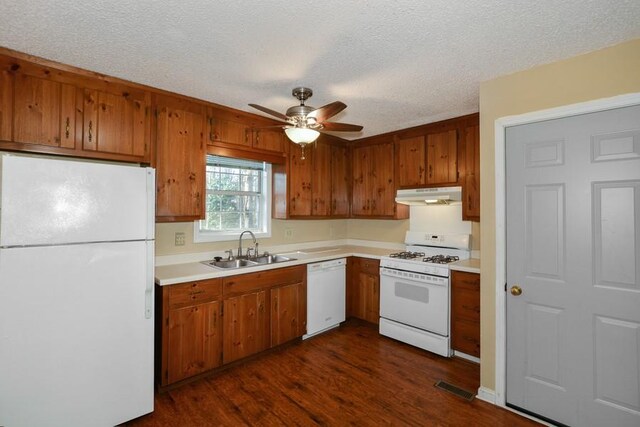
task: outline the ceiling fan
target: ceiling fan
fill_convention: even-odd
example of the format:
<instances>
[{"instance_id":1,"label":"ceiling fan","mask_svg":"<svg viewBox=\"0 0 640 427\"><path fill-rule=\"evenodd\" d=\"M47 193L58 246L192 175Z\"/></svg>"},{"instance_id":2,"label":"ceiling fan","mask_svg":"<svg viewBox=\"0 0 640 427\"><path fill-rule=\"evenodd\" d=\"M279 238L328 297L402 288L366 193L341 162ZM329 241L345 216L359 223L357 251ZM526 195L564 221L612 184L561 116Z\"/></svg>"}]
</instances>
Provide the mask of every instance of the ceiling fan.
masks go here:
<instances>
[{"instance_id":1,"label":"ceiling fan","mask_svg":"<svg viewBox=\"0 0 640 427\"><path fill-rule=\"evenodd\" d=\"M275 117L280 120L287 136L293 142L302 146L302 159L304 159L304 147L308 144L314 142L323 131L356 132L362 130L364 126L342 123L331 122L325 121L347 108L346 104L339 101L333 102L317 109L310 106L305 105L305 101L312 96L313 92L310 88L302 87L297 87L292 90L292 95L300 101L300 105L293 106L287 109L286 113L284 114L256 104L250 104L248 105L270 115Z\"/></svg>"}]
</instances>

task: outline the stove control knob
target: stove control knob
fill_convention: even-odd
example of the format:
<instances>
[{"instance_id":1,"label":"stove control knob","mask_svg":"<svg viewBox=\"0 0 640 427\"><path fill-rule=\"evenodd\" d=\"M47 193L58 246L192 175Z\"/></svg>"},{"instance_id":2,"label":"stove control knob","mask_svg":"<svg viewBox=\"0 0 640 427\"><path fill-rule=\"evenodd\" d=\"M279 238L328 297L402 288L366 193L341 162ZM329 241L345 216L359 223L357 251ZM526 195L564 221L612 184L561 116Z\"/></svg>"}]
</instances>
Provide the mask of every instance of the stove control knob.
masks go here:
<instances>
[{"instance_id":1,"label":"stove control knob","mask_svg":"<svg viewBox=\"0 0 640 427\"><path fill-rule=\"evenodd\" d=\"M517 285L515 285L510 288L510 291L513 296L520 296L522 293L522 288Z\"/></svg>"}]
</instances>

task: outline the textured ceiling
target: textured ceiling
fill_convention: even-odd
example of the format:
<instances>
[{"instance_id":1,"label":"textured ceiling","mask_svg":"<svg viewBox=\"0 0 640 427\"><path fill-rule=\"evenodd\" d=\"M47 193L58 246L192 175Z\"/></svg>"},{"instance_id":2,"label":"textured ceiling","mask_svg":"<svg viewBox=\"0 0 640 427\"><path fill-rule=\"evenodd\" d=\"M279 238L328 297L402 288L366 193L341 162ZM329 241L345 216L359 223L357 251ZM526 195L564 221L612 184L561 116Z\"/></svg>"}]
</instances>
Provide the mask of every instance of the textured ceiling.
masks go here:
<instances>
[{"instance_id":1,"label":"textured ceiling","mask_svg":"<svg viewBox=\"0 0 640 427\"><path fill-rule=\"evenodd\" d=\"M319 2L295 0L237 0L233 1L191 0L113 0L109 1L39 0L0 0L0 46L253 112L247 103L256 103L282 112L298 102L290 95L292 87L303 85L313 88L314 95L307 104L317 107L339 99L349 106L333 120L364 125L364 131L357 134L339 133L348 139L372 135L478 111L479 82L640 37L640 0L494 0L364 1L326 0Z\"/></svg>"}]
</instances>

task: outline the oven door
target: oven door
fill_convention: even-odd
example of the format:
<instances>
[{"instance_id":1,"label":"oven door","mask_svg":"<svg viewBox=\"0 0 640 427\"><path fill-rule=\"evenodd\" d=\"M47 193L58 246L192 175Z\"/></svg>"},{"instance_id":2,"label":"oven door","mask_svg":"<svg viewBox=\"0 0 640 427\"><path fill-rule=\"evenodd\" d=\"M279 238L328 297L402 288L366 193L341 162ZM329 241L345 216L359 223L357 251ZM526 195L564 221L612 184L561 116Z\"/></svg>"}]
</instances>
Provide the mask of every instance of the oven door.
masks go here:
<instances>
[{"instance_id":1,"label":"oven door","mask_svg":"<svg viewBox=\"0 0 640 427\"><path fill-rule=\"evenodd\" d=\"M431 332L445 337L449 335L449 280L446 278L402 271L382 268L380 276L380 311L381 317Z\"/></svg>"}]
</instances>

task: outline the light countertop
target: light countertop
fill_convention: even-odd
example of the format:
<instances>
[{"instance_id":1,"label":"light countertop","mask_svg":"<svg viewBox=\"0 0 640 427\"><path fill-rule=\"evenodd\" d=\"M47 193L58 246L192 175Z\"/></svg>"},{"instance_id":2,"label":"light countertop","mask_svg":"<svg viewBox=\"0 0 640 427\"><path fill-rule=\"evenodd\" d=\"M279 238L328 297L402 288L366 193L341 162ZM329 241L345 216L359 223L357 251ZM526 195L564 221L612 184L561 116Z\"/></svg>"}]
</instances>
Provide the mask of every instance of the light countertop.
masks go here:
<instances>
[{"instance_id":1,"label":"light countertop","mask_svg":"<svg viewBox=\"0 0 640 427\"><path fill-rule=\"evenodd\" d=\"M194 262L157 266L155 270L155 283L161 286L200 280L224 277L298 265L324 261L344 257L353 256L377 259L392 252L387 248L378 248L362 246L354 246L347 245L343 246L313 248L290 252L281 252L277 254L297 259L293 261L235 269L220 269L206 265L200 262Z\"/></svg>"},{"instance_id":2,"label":"light countertop","mask_svg":"<svg viewBox=\"0 0 640 427\"><path fill-rule=\"evenodd\" d=\"M468 259L459 261L449 264L450 269L456 271L460 271L480 274L480 258L472 258Z\"/></svg>"}]
</instances>

